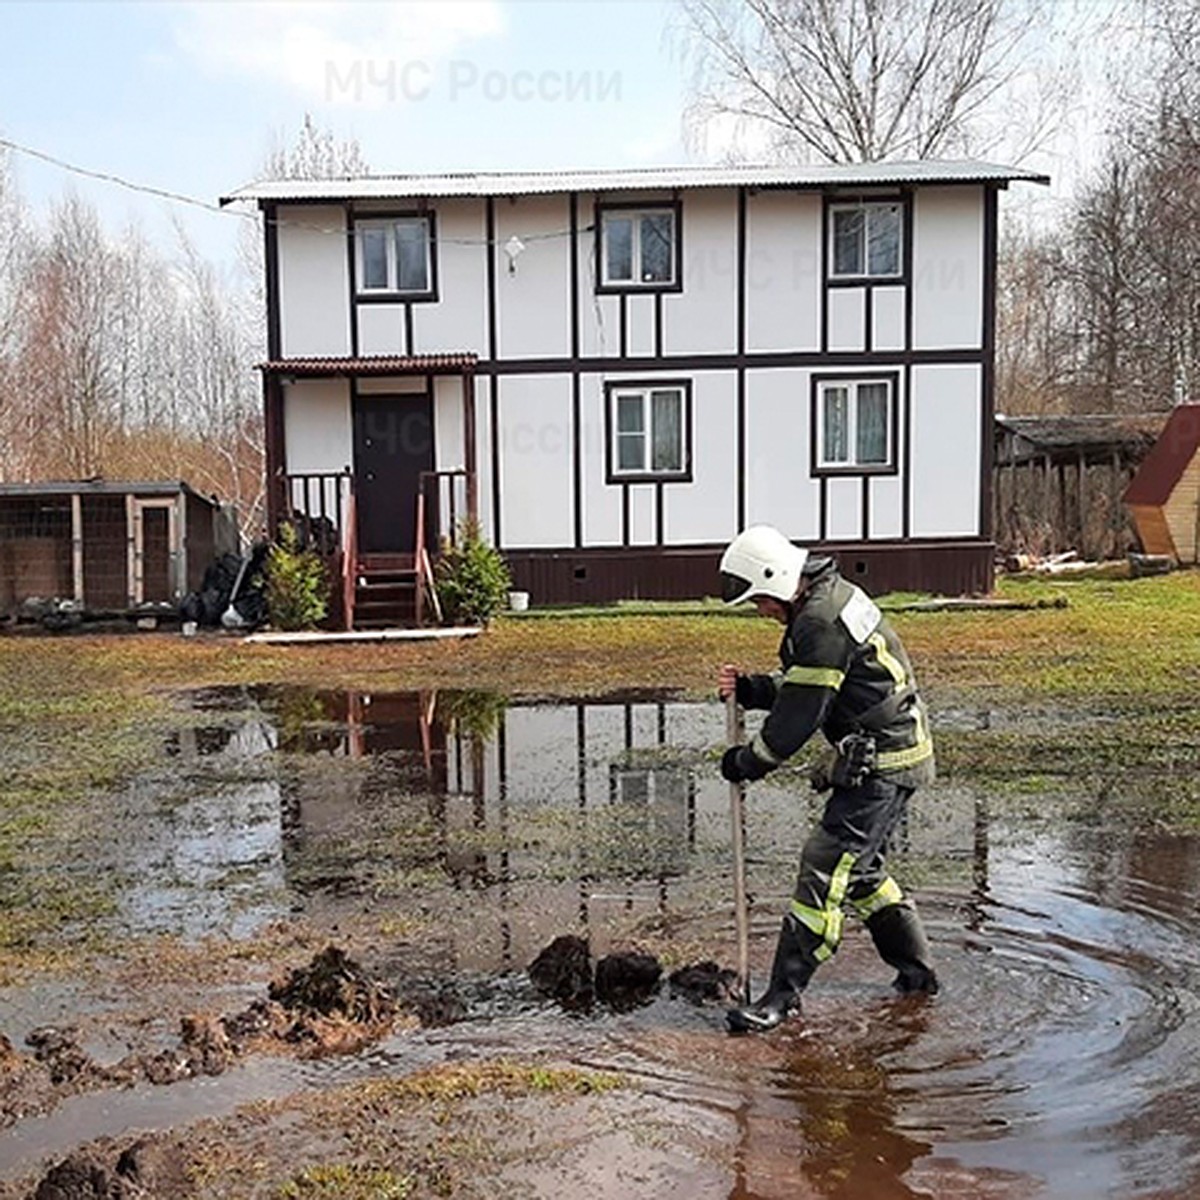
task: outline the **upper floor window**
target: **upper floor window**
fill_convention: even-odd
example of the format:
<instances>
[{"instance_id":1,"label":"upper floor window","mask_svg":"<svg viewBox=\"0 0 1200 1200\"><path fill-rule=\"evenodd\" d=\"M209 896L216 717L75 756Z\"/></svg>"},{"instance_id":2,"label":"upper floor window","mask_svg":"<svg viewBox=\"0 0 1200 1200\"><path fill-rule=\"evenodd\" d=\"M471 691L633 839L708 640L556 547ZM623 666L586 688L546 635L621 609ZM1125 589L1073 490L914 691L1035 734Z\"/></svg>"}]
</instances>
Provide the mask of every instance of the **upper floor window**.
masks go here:
<instances>
[{"instance_id":1,"label":"upper floor window","mask_svg":"<svg viewBox=\"0 0 1200 1200\"><path fill-rule=\"evenodd\" d=\"M687 384L674 382L658 384L606 384L608 409L607 417L610 433L609 456L609 477L611 482L641 479L670 479L685 480L690 478L690 396Z\"/></svg>"},{"instance_id":2,"label":"upper floor window","mask_svg":"<svg viewBox=\"0 0 1200 1200\"><path fill-rule=\"evenodd\" d=\"M895 376L887 376L867 379L825 378L816 380L815 407L815 466L820 471L889 472L895 470Z\"/></svg>"},{"instance_id":3,"label":"upper floor window","mask_svg":"<svg viewBox=\"0 0 1200 1200\"><path fill-rule=\"evenodd\" d=\"M359 293L392 293L402 295L429 296L433 291L432 220L427 216L406 216L386 219L358 220L355 225L357 258L357 285Z\"/></svg>"},{"instance_id":4,"label":"upper floor window","mask_svg":"<svg viewBox=\"0 0 1200 1200\"><path fill-rule=\"evenodd\" d=\"M902 273L902 206L899 201L840 204L830 207L830 278L881 277L896 277Z\"/></svg>"},{"instance_id":5,"label":"upper floor window","mask_svg":"<svg viewBox=\"0 0 1200 1200\"><path fill-rule=\"evenodd\" d=\"M599 216L600 287L607 289L672 289L679 285L679 248L677 211L675 207L601 208Z\"/></svg>"}]
</instances>

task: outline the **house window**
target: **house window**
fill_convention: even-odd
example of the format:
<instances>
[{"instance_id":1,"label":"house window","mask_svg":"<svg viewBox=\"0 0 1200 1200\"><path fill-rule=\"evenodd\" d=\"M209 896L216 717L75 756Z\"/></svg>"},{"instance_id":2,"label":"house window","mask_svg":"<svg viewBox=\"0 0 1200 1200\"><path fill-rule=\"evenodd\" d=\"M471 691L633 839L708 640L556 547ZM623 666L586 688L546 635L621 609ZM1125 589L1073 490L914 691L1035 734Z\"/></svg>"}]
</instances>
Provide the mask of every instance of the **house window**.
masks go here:
<instances>
[{"instance_id":1,"label":"house window","mask_svg":"<svg viewBox=\"0 0 1200 1200\"><path fill-rule=\"evenodd\" d=\"M831 265L830 274L831 278L898 277L902 270L902 204L896 201L831 206L829 261Z\"/></svg>"},{"instance_id":2,"label":"house window","mask_svg":"<svg viewBox=\"0 0 1200 1200\"><path fill-rule=\"evenodd\" d=\"M433 267L431 222L428 216L409 216L382 220L357 221L356 226L358 292L363 293L381 293L428 296L433 292Z\"/></svg>"},{"instance_id":3,"label":"house window","mask_svg":"<svg viewBox=\"0 0 1200 1200\"><path fill-rule=\"evenodd\" d=\"M815 404L815 465L818 471L890 472L895 470L895 377L889 376L867 379L825 378L816 381Z\"/></svg>"},{"instance_id":4,"label":"house window","mask_svg":"<svg viewBox=\"0 0 1200 1200\"><path fill-rule=\"evenodd\" d=\"M690 479L690 388L685 382L657 384L607 384L607 416L609 431L609 481L637 479Z\"/></svg>"},{"instance_id":5,"label":"house window","mask_svg":"<svg viewBox=\"0 0 1200 1200\"><path fill-rule=\"evenodd\" d=\"M627 289L667 289L677 287L679 280L679 253L677 211L672 207L636 209L620 208L601 209L599 216L600 246L600 283L603 288Z\"/></svg>"}]
</instances>

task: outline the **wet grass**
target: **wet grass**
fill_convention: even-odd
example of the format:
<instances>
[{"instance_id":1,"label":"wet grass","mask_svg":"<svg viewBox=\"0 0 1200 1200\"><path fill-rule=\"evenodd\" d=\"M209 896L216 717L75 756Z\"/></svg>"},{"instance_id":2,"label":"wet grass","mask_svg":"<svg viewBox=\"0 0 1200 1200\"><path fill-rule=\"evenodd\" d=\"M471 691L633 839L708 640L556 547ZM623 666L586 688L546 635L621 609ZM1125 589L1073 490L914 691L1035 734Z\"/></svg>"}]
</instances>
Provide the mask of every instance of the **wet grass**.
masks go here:
<instances>
[{"instance_id":1,"label":"wet grass","mask_svg":"<svg viewBox=\"0 0 1200 1200\"><path fill-rule=\"evenodd\" d=\"M472 1135L472 1114L493 1131L497 1118L505 1128L517 1120L508 1107L517 1102L566 1103L605 1096L630 1087L630 1081L616 1074L544 1062L501 1058L441 1065L398 1078L382 1078L251 1106L231 1121L211 1126L208 1152L195 1157L189 1171L202 1196L267 1195L283 1200L376 1200L383 1197L474 1194L472 1173L504 1152L490 1136ZM282 1158L277 1148L247 1157L243 1143L236 1151L230 1143L243 1138L247 1127L278 1128L282 1120L289 1136L308 1148L329 1142L328 1131L338 1130L336 1144L288 1177L272 1177Z\"/></svg>"}]
</instances>

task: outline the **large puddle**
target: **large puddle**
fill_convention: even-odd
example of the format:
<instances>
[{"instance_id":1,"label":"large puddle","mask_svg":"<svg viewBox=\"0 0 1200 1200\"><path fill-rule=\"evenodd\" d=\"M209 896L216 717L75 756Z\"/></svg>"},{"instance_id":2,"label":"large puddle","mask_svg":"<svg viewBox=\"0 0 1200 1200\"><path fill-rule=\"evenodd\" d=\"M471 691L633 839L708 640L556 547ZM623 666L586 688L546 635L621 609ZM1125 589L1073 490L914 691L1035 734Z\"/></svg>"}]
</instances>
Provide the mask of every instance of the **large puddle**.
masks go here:
<instances>
[{"instance_id":1,"label":"large puddle","mask_svg":"<svg viewBox=\"0 0 1200 1200\"><path fill-rule=\"evenodd\" d=\"M997 803L967 780L943 781L919 794L892 863L919 898L938 960L944 993L926 1004L891 998L886 971L857 927L808 990L804 1019L766 1039L725 1038L718 1008L696 1008L665 994L633 1013L566 1014L534 995L523 969L555 935L585 932L596 956L654 938L700 957L732 958L728 791L715 770L725 719L721 707L644 694L570 703L507 702L486 693L373 694L270 688L197 693L195 725L170 736L164 769L118 798L110 828L95 833L97 867L121 881L110 923L124 933L239 937L317 903L387 913L399 945L410 935L424 947L428 978L455 1019L444 1027L397 1036L361 1055L315 1063L251 1060L222 1078L72 1098L53 1113L0 1130L0 1176L11 1178L85 1140L134 1128L166 1128L258 1098L400 1071L470 1053L553 1051L582 1065L622 1070L660 1101L664 1136L720 1147L721 1196L1162 1198L1200 1195L1200 838L1112 823L1034 818L1023 806ZM754 911L752 964L761 984L806 829L821 810L798 776L750 790L746 836ZM0 1029L16 1043L46 1010L44 998L0 991ZM956 714L961 727L977 727L975 714ZM58 995L64 1015L81 997Z\"/></svg>"}]
</instances>

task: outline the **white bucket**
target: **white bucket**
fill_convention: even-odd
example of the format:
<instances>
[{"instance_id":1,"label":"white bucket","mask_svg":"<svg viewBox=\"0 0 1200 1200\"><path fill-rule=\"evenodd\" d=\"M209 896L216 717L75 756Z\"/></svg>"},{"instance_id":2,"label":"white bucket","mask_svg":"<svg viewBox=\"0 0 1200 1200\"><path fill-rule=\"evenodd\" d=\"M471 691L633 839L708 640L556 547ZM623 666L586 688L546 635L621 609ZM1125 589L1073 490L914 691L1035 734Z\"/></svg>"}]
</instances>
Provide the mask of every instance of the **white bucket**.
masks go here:
<instances>
[{"instance_id":1,"label":"white bucket","mask_svg":"<svg viewBox=\"0 0 1200 1200\"><path fill-rule=\"evenodd\" d=\"M523 591L510 591L508 594L509 607L512 612L523 612L527 610L529 605L530 593Z\"/></svg>"}]
</instances>

